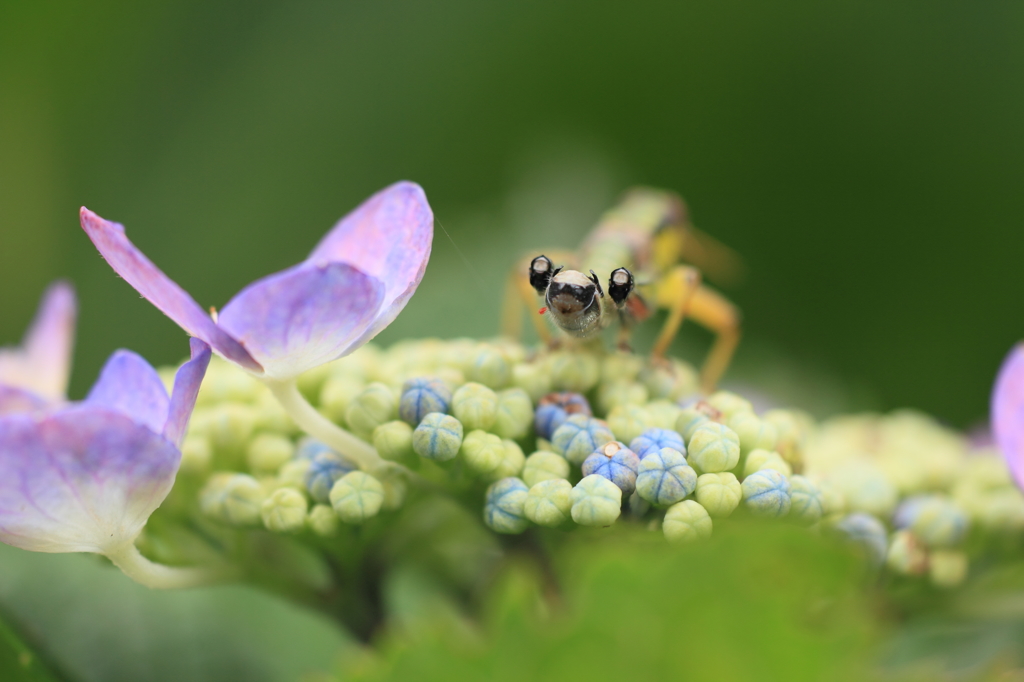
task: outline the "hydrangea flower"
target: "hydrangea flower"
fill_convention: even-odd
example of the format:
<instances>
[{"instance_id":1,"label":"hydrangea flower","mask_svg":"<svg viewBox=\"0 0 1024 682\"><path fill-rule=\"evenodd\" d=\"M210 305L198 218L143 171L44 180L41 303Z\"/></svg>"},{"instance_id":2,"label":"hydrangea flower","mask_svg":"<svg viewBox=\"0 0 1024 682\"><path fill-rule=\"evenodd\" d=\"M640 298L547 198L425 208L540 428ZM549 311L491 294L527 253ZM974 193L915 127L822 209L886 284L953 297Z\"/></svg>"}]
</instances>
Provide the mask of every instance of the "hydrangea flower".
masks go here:
<instances>
[{"instance_id":1,"label":"hydrangea flower","mask_svg":"<svg viewBox=\"0 0 1024 682\"><path fill-rule=\"evenodd\" d=\"M123 226L104 219L83 207L80 213L82 227L111 267L141 294L191 335L205 341L220 355L264 380L291 416L305 430L370 469L385 465L372 448L322 417L303 398L295 386L295 378L303 372L353 352L386 327L406 305L422 279L430 253L433 231L433 215L422 189L412 182L399 182L375 194L339 222L301 263L253 282L241 290L216 315L208 315L189 294L167 276L128 240Z\"/></svg>"},{"instance_id":2,"label":"hydrangea flower","mask_svg":"<svg viewBox=\"0 0 1024 682\"><path fill-rule=\"evenodd\" d=\"M64 402L69 377L77 306L73 289L66 282L58 282L51 285L44 294L37 312L19 347L0 348L0 414L41 409L48 404Z\"/></svg>"},{"instance_id":3,"label":"hydrangea flower","mask_svg":"<svg viewBox=\"0 0 1024 682\"><path fill-rule=\"evenodd\" d=\"M1018 485L1024 488L1024 344L1017 344L1005 359L998 374L991 399L991 425L994 438Z\"/></svg>"},{"instance_id":4,"label":"hydrangea flower","mask_svg":"<svg viewBox=\"0 0 1024 682\"><path fill-rule=\"evenodd\" d=\"M178 370L170 397L155 370L141 357L125 349L112 354L85 400L29 413L11 413L0 416L0 541L26 550L46 552L92 552L106 555L130 577L157 588L193 584L200 575L185 569L173 569L152 564L141 556L133 544L147 520L171 490L181 460L180 448L200 385L210 358L210 347L199 339L191 340L191 359Z\"/></svg>"}]
</instances>

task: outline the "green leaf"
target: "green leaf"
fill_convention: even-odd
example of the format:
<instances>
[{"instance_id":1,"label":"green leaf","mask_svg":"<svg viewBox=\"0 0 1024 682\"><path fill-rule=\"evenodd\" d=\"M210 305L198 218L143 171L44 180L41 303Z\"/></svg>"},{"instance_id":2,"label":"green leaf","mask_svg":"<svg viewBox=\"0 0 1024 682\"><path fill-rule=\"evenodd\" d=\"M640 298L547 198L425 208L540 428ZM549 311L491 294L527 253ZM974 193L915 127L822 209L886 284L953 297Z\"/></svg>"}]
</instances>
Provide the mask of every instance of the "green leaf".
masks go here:
<instances>
[{"instance_id":1,"label":"green leaf","mask_svg":"<svg viewBox=\"0 0 1024 682\"><path fill-rule=\"evenodd\" d=\"M99 557L88 555L59 555L32 553L0 545L0 606L20 633L73 680L106 682L230 680L293 681L306 673L331 669L339 658L356 652L354 641L328 619L251 587L237 585L164 592L138 586ZM0 675L0 679L20 679Z\"/></svg>"},{"instance_id":2,"label":"green leaf","mask_svg":"<svg viewBox=\"0 0 1024 682\"><path fill-rule=\"evenodd\" d=\"M29 648L14 630L4 621L0 619L0 678L8 682L56 682L57 678L47 670L37 654Z\"/></svg>"}]
</instances>

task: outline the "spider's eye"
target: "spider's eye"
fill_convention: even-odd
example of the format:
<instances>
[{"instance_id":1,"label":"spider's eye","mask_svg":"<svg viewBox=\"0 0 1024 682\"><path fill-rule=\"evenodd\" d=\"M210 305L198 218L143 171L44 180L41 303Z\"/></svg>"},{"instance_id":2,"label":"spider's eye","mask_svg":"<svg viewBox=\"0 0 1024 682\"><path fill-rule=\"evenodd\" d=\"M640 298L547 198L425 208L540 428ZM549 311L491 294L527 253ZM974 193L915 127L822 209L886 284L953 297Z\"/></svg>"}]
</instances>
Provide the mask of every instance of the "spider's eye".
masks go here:
<instances>
[{"instance_id":1,"label":"spider's eye","mask_svg":"<svg viewBox=\"0 0 1024 682\"><path fill-rule=\"evenodd\" d=\"M610 296L617 305L622 305L634 288L634 280L633 276L629 270L625 268L618 268L612 272L609 278L608 292Z\"/></svg>"},{"instance_id":2,"label":"spider's eye","mask_svg":"<svg viewBox=\"0 0 1024 682\"><path fill-rule=\"evenodd\" d=\"M547 288L553 274L553 265L550 259L542 254L531 261L529 274L531 286L540 294L543 295Z\"/></svg>"}]
</instances>

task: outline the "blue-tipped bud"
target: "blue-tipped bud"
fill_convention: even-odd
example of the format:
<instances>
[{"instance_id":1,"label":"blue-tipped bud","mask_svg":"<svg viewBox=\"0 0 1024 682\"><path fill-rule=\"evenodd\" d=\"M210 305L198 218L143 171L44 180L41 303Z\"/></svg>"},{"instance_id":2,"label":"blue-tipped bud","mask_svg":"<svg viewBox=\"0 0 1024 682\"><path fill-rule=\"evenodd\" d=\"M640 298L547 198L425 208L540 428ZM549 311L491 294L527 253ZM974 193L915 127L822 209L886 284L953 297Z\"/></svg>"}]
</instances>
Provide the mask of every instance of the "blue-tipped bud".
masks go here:
<instances>
[{"instance_id":1,"label":"blue-tipped bud","mask_svg":"<svg viewBox=\"0 0 1024 682\"><path fill-rule=\"evenodd\" d=\"M606 478L598 475L590 475L585 477L573 488L571 514L572 518L577 524L587 526L610 526L621 514L622 494L621 489Z\"/></svg>"},{"instance_id":2,"label":"blue-tipped bud","mask_svg":"<svg viewBox=\"0 0 1024 682\"><path fill-rule=\"evenodd\" d=\"M875 565L880 566L885 558L887 547L887 533L883 524L875 517L867 513L857 512L846 516L837 523L835 528L854 544L861 548Z\"/></svg>"},{"instance_id":3,"label":"blue-tipped bud","mask_svg":"<svg viewBox=\"0 0 1024 682\"><path fill-rule=\"evenodd\" d=\"M436 461L448 461L455 457L458 453L463 441L463 424L454 417L440 413L428 413L413 432L413 449L420 456Z\"/></svg>"},{"instance_id":4,"label":"blue-tipped bud","mask_svg":"<svg viewBox=\"0 0 1024 682\"><path fill-rule=\"evenodd\" d=\"M305 482L307 490L315 502L328 503L330 492L336 481L356 468L353 464L343 459L332 451L318 453L311 461L305 476Z\"/></svg>"},{"instance_id":5,"label":"blue-tipped bud","mask_svg":"<svg viewBox=\"0 0 1024 682\"><path fill-rule=\"evenodd\" d=\"M746 505L755 515L775 518L784 516L789 512L791 505L789 480L782 474L772 469L766 469L757 472L745 478L742 484L743 497Z\"/></svg>"},{"instance_id":6,"label":"blue-tipped bud","mask_svg":"<svg viewBox=\"0 0 1024 682\"><path fill-rule=\"evenodd\" d=\"M665 447L640 460L636 482L636 491L645 500L657 505L672 505L682 500L696 489L697 481L697 474L687 463L682 453L676 449Z\"/></svg>"},{"instance_id":7,"label":"blue-tipped bud","mask_svg":"<svg viewBox=\"0 0 1024 682\"><path fill-rule=\"evenodd\" d=\"M526 484L518 478L508 477L495 482L488 487L486 494L484 513L484 521L494 531L506 534L517 534L525 531L529 524L524 512L524 505L528 492Z\"/></svg>"},{"instance_id":8,"label":"blue-tipped bud","mask_svg":"<svg viewBox=\"0 0 1024 682\"><path fill-rule=\"evenodd\" d=\"M662 526L665 537L671 541L681 541L688 542L710 537L713 525L712 520L707 511L697 502L690 500L685 500L670 507L666 513Z\"/></svg>"},{"instance_id":9,"label":"blue-tipped bud","mask_svg":"<svg viewBox=\"0 0 1024 682\"><path fill-rule=\"evenodd\" d=\"M600 475L607 479L620 488L625 496L630 495L636 488L637 471L639 464L639 458L621 442L613 441L601 446L584 460L582 467L583 476Z\"/></svg>"},{"instance_id":10,"label":"blue-tipped bud","mask_svg":"<svg viewBox=\"0 0 1024 682\"><path fill-rule=\"evenodd\" d=\"M686 450L682 437L675 431L663 428L649 428L630 442L630 448L642 460L649 454L657 452L663 448L670 448L679 452L685 456Z\"/></svg>"},{"instance_id":11,"label":"blue-tipped bud","mask_svg":"<svg viewBox=\"0 0 1024 682\"><path fill-rule=\"evenodd\" d=\"M568 416L575 414L581 414L587 416L592 416L592 411L586 399L578 393L564 392L560 393L551 393L544 396L539 402L534 421L536 433L540 437L550 441L555 430L564 423Z\"/></svg>"},{"instance_id":12,"label":"blue-tipped bud","mask_svg":"<svg viewBox=\"0 0 1024 682\"><path fill-rule=\"evenodd\" d=\"M404 383L399 408L400 418L414 428L421 422L426 415L433 412L442 413L447 413L453 396L447 384L438 378L430 377L424 377L409 380Z\"/></svg>"},{"instance_id":13,"label":"blue-tipped bud","mask_svg":"<svg viewBox=\"0 0 1024 682\"><path fill-rule=\"evenodd\" d=\"M540 482L530 488L524 503L524 513L527 518L538 525L549 527L555 527L564 523L569 519L572 505L572 493L573 487L566 479L548 479Z\"/></svg>"},{"instance_id":14,"label":"blue-tipped bud","mask_svg":"<svg viewBox=\"0 0 1024 682\"><path fill-rule=\"evenodd\" d=\"M581 465L585 459L602 445L616 439L606 424L598 420L582 415L571 415L566 420L553 434L551 444L554 451L562 455L572 464Z\"/></svg>"},{"instance_id":15,"label":"blue-tipped bud","mask_svg":"<svg viewBox=\"0 0 1024 682\"><path fill-rule=\"evenodd\" d=\"M908 499L900 505L894 517L894 522L897 527L908 528L928 547L947 547L955 545L962 541L967 532L968 520L966 515L952 500L939 495L925 495Z\"/></svg>"}]
</instances>

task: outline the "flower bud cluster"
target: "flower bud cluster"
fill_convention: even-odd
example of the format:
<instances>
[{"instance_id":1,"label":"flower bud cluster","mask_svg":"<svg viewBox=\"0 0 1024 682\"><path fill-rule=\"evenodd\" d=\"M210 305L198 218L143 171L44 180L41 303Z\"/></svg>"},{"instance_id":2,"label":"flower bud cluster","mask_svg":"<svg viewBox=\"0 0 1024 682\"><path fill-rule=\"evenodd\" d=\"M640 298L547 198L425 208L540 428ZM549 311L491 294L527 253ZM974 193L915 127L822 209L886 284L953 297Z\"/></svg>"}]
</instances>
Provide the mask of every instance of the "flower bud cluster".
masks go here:
<instances>
[{"instance_id":1,"label":"flower bud cluster","mask_svg":"<svg viewBox=\"0 0 1024 682\"><path fill-rule=\"evenodd\" d=\"M369 442L394 469L362 471L342 453L299 433L260 384L225 362L212 363L185 443L183 473L208 479L198 498L202 512L226 524L284 533L309 532L328 537L342 524L359 524L401 505L407 491L426 485L459 494L475 486L484 499L483 520L496 533L510 534L540 527L608 526L621 519L639 519L671 540L694 540L710 536L714 524L738 513L838 532L877 564L904 575L927 575L938 585L953 585L966 575L967 559L960 547L973 526L998 531L1024 530L1024 501L995 453L969 453L965 440L920 414L896 413L887 417L844 417L817 425L802 411L775 409L760 412L743 396L725 391L699 397L695 370L684 362L652 362L627 353L600 354L589 350L530 350L505 340L488 343L460 339L407 341L383 350L372 345L299 377L300 389L323 415Z\"/></svg>"}]
</instances>

